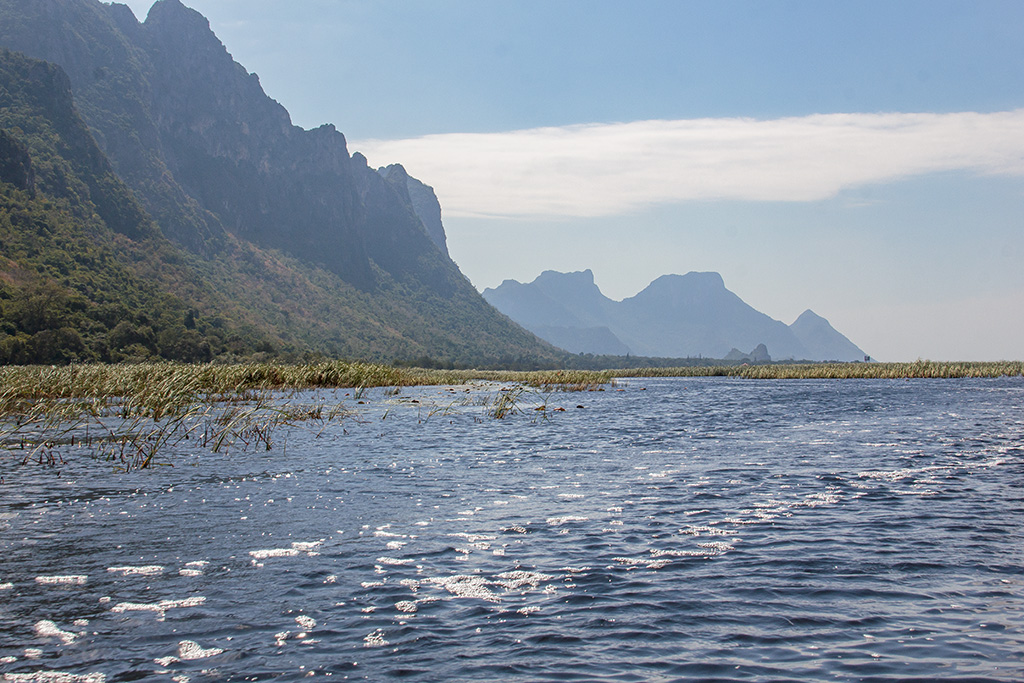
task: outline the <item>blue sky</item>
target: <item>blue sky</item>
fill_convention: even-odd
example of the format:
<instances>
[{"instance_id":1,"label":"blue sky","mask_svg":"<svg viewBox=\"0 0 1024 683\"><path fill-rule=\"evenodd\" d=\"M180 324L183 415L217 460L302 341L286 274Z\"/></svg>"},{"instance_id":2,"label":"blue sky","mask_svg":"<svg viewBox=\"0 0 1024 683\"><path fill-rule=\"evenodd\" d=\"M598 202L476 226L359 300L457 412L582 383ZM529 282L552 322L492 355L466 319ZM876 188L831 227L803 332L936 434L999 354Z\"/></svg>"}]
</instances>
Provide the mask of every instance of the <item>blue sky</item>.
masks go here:
<instances>
[{"instance_id":1,"label":"blue sky","mask_svg":"<svg viewBox=\"0 0 1024 683\"><path fill-rule=\"evenodd\" d=\"M506 277L529 282L543 270L593 269L598 286L611 298L631 296L661 274L714 269L747 303L787 323L810 307L878 359L1024 359L1024 31L1024 2L848 2L523 0L500 2L481 0L185 0L208 18L226 47L305 128L333 122L374 166L402 162L411 173L436 189L443 206L451 254L478 288L497 286ZM141 19L150 2L128 2Z\"/></svg>"}]
</instances>

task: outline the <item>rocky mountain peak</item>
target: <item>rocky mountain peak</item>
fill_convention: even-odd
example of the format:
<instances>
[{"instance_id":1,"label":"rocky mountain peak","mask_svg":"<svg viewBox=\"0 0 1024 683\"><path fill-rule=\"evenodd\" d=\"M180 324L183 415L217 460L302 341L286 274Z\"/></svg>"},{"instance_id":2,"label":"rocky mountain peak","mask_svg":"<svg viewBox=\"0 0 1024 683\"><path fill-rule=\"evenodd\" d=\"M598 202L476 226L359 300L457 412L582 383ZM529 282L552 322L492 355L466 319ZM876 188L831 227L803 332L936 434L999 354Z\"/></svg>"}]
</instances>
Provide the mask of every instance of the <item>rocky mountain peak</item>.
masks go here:
<instances>
[{"instance_id":1,"label":"rocky mountain peak","mask_svg":"<svg viewBox=\"0 0 1024 683\"><path fill-rule=\"evenodd\" d=\"M792 326L819 324L823 323L828 324L827 320L810 309L806 309L794 322Z\"/></svg>"},{"instance_id":2,"label":"rocky mountain peak","mask_svg":"<svg viewBox=\"0 0 1024 683\"><path fill-rule=\"evenodd\" d=\"M654 310L663 309L667 306L674 310L688 310L692 316L695 311L704 311L705 317L713 312L745 305L738 297L727 289L720 274L713 272L690 272L685 275L671 274L658 277L639 293L623 302L634 308Z\"/></svg>"},{"instance_id":3,"label":"rocky mountain peak","mask_svg":"<svg viewBox=\"0 0 1024 683\"><path fill-rule=\"evenodd\" d=\"M678 290L699 290L705 292L717 290L725 290L725 284L721 275L716 272L702 272L692 271L684 275L670 274L661 276L654 280L646 289L652 292Z\"/></svg>"},{"instance_id":4,"label":"rocky mountain peak","mask_svg":"<svg viewBox=\"0 0 1024 683\"><path fill-rule=\"evenodd\" d=\"M212 132L220 137L233 133L249 137L292 133L290 116L283 106L265 94L257 76L249 73L237 63L211 29L207 18L176 0L161 0L152 7L144 25L154 69L153 88L161 113L175 118L168 125L187 125L200 137Z\"/></svg>"},{"instance_id":5,"label":"rocky mountain peak","mask_svg":"<svg viewBox=\"0 0 1024 683\"><path fill-rule=\"evenodd\" d=\"M603 296L595 282L593 272L589 269L566 273L550 270L544 271L534 280L532 284L542 289L561 292L563 295L571 291L574 295L585 294L595 294Z\"/></svg>"},{"instance_id":6,"label":"rocky mountain peak","mask_svg":"<svg viewBox=\"0 0 1024 683\"><path fill-rule=\"evenodd\" d=\"M378 169L378 173L386 180L390 183L401 196L408 201L410 200L408 187L408 183L410 178L405 168L400 164L395 163L389 166Z\"/></svg>"},{"instance_id":7,"label":"rocky mountain peak","mask_svg":"<svg viewBox=\"0 0 1024 683\"><path fill-rule=\"evenodd\" d=\"M178 0L159 0L152 5L145 22L152 25L165 22L173 24L179 31L186 32L212 33L208 20L199 12L188 7Z\"/></svg>"},{"instance_id":8,"label":"rocky mountain peak","mask_svg":"<svg viewBox=\"0 0 1024 683\"><path fill-rule=\"evenodd\" d=\"M790 325L790 329L804 345L816 358L824 360L859 360L867 354L847 338L832 327L828 320L807 309Z\"/></svg>"},{"instance_id":9,"label":"rocky mountain peak","mask_svg":"<svg viewBox=\"0 0 1024 683\"><path fill-rule=\"evenodd\" d=\"M138 19L128 5L112 2L107 8L108 14L113 20L118 29L124 32L132 32L138 30L140 25Z\"/></svg>"},{"instance_id":10,"label":"rocky mountain peak","mask_svg":"<svg viewBox=\"0 0 1024 683\"><path fill-rule=\"evenodd\" d=\"M393 164L377 170L412 207L416 215L420 220L426 233L431 240L445 256L449 256L447 248L446 237L441 216L441 207L433 188L411 176L401 164Z\"/></svg>"}]
</instances>

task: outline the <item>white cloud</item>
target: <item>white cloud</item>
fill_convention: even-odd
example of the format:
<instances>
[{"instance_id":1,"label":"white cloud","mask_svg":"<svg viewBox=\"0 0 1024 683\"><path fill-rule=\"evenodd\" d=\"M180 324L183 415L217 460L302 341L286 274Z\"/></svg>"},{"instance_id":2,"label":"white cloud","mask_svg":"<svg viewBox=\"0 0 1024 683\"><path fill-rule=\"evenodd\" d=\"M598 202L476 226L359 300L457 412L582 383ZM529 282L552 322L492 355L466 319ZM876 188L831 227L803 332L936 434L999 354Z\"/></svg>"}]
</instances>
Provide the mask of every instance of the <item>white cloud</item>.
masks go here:
<instances>
[{"instance_id":1,"label":"white cloud","mask_svg":"<svg viewBox=\"0 0 1024 683\"><path fill-rule=\"evenodd\" d=\"M718 199L802 202L828 198L848 187L940 171L965 170L983 174L1024 175L1024 109L992 113L949 113L827 114L771 120L729 119L657 120L607 124L587 124L484 134L440 134L411 139L353 141L350 148L362 152L374 166L401 162L409 172L435 188L447 215L502 217L547 216L587 217L616 214L649 204Z\"/></svg>"}]
</instances>

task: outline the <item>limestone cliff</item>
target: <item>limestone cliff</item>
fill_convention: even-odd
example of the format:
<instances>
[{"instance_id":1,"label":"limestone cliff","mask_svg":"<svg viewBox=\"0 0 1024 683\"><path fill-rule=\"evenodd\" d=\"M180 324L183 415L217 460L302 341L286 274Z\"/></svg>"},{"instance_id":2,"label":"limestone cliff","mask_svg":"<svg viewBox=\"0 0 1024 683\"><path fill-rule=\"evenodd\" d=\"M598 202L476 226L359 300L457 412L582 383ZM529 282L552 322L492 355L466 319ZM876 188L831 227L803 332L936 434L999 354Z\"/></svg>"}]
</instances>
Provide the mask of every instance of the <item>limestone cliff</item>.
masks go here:
<instances>
[{"instance_id":1,"label":"limestone cliff","mask_svg":"<svg viewBox=\"0 0 1024 683\"><path fill-rule=\"evenodd\" d=\"M447 241L441 217L441 207L433 188L410 176L399 163L378 170L409 203L422 223L427 234L441 252L448 257Z\"/></svg>"},{"instance_id":2,"label":"limestone cliff","mask_svg":"<svg viewBox=\"0 0 1024 683\"><path fill-rule=\"evenodd\" d=\"M275 330L288 345L317 340L316 349L378 359L425 355L448 359L528 357L553 359L551 348L492 309L472 287L448 256L439 208L428 187L408 176L403 183L390 182L348 150L344 135L329 124L309 131L293 125L286 109L265 94L256 76L234 61L203 16L176 0L158 0L141 24L126 6L91 0L0 0L0 45L60 65L68 75L79 112L117 175L131 188L162 233L202 260L196 263L227 291L243 279L242 293L258 324ZM342 300L344 315L330 315Z\"/></svg>"}]
</instances>

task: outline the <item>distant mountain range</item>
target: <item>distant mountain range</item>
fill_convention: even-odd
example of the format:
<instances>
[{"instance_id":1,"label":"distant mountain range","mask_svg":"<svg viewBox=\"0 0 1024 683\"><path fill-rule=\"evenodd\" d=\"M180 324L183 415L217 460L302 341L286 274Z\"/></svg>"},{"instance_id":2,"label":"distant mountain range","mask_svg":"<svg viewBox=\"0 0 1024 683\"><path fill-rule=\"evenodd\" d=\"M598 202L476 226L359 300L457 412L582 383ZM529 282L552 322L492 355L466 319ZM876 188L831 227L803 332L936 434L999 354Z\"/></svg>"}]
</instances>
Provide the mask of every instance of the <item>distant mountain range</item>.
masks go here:
<instances>
[{"instance_id":1,"label":"distant mountain range","mask_svg":"<svg viewBox=\"0 0 1024 683\"><path fill-rule=\"evenodd\" d=\"M546 271L529 284L507 279L499 287L483 291L484 298L509 317L547 341L570 352L603 355L633 355L678 358L698 357L737 360L864 360L865 353L822 318L808 309L790 326L755 310L726 288L720 274L709 272L661 276L635 296L616 302L601 293L590 270L570 273Z\"/></svg>"},{"instance_id":2,"label":"distant mountain range","mask_svg":"<svg viewBox=\"0 0 1024 683\"><path fill-rule=\"evenodd\" d=\"M184 360L316 353L373 360L423 360L478 365L553 364L565 356L487 305L449 257L438 202L432 190L397 165L375 171L359 153L349 154L344 136L329 124L309 131L292 125L288 112L263 92L258 77L234 61L203 16L175 0L157 1L141 24L126 5L89 0L0 0L0 48L0 96L0 362L56 362L161 358Z\"/></svg>"}]
</instances>

